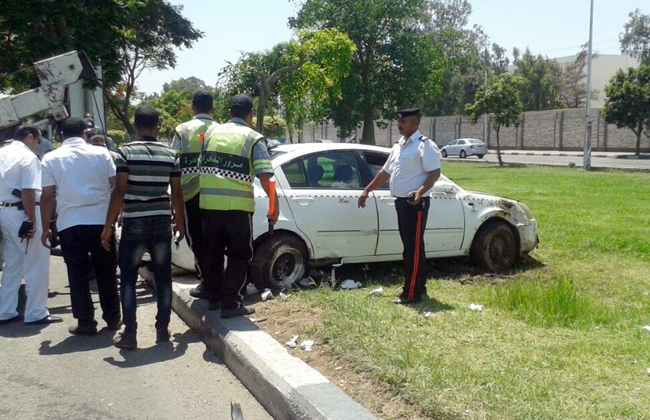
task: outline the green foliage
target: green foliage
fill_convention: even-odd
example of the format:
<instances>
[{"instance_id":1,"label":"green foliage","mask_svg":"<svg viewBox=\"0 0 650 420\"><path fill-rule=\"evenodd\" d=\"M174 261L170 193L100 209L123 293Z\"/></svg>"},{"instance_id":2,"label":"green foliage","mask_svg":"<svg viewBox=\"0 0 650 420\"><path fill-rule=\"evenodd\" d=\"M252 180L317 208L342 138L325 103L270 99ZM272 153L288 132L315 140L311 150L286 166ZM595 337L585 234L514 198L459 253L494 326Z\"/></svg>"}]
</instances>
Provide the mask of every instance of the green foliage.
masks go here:
<instances>
[{"instance_id":1,"label":"green foliage","mask_svg":"<svg viewBox=\"0 0 650 420\"><path fill-rule=\"evenodd\" d=\"M126 131L122 130L109 129L106 134L113 140L115 147L118 147L127 142L130 141L129 135Z\"/></svg>"},{"instance_id":2,"label":"green foliage","mask_svg":"<svg viewBox=\"0 0 650 420\"><path fill-rule=\"evenodd\" d=\"M578 108L586 106L587 88L585 67L587 66L588 54L588 44L585 43L573 62L565 67L562 72L562 87L560 97L561 105L567 108ZM592 90L591 95L592 100L597 98L596 92ZM592 51L592 59L598 57Z\"/></svg>"},{"instance_id":3,"label":"green foliage","mask_svg":"<svg viewBox=\"0 0 650 420\"><path fill-rule=\"evenodd\" d=\"M650 15L646 15L642 14L640 9L636 9L635 12L629 13L630 21L624 25L625 32L620 37L621 47L621 51L625 53L629 53L637 57L641 60L642 64L646 64L650 65Z\"/></svg>"},{"instance_id":4,"label":"green foliage","mask_svg":"<svg viewBox=\"0 0 650 420\"><path fill-rule=\"evenodd\" d=\"M520 91L520 96L523 103L524 111L538 111L552 109L556 109L560 104L559 99L562 86L562 71L557 61L540 55L534 56L527 48L522 57L516 48L513 53L514 56L515 74L521 76Z\"/></svg>"},{"instance_id":5,"label":"green foliage","mask_svg":"<svg viewBox=\"0 0 650 420\"><path fill-rule=\"evenodd\" d=\"M353 131L360 122L364 122L363 143L374 143L374 120L379 119L393 119L395 108L419 103L429 90L436 93L440 90L439 79L430 75L438 68L438 50L428 39L422 30L427 15L425 10L426 0L306 0L297 16L289 21L291 27L297 29L335 29L346 34L356 46L350 73L342 83L341 98L330 103L330 116L344 136Z\"/></svg>"},{"instance_id":6,"label":"green foliage","mask_svg":"<svg viewBox=\"0 0 650 420\"><path fill-rule=\"evenodd\" d=\"M640 155L640 145L641 135L645 128L650 129L650 63L637 69L629 68L626 72L620 69L605 88L607 99L602 111L602 115L608 123L614 123L619 128L625 127L631 129L637 137L636 146L636 154Z\"/></svg>"},{"instance_id":7,"label":"green foliage","mask_svg":"<svg viewBox=\"0 0 650 420\"><path fill-rule=\"evenodd\" d=\"M275 139L285 137L287 128L286 120L276 116L268 116L263 120L264 128L263 132L268 139ZM256 124L256 118L253 118L253 126L257 125Z\"/></svg>"}]
</instances>

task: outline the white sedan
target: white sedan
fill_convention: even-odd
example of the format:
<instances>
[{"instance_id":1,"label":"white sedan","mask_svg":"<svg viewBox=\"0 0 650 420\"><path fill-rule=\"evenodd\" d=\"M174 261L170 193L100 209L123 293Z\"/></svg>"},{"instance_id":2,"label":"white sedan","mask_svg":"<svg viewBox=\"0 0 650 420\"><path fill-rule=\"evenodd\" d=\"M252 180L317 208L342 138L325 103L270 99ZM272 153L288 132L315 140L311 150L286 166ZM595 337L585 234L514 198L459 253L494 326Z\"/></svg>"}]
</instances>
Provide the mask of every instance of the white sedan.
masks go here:
<instances>
[{"instance_id":1,"label":"white sedan","mask_svg":"<svg viewBox=\"0 0 650 420\"><path fill-rule=\"evenodd\" d=\"M470 138L458 139L443 147L442 146L441 153L442 157L453 156L457 155L461 158L466 158L467 156L476 155L479 159L484 157L487 152L487 146L481 140Z\"/></svg>"},{"instance_id":2,"label":"white sedan","mask_svg":"<svg viewBox=\"0 0 650 420\"><path fill-rule=\"evenodd\" d=\"M363 189L382 167L390 152L387 148L354 144L301 144L281 145L271 149L281 213L273 235L269 235L267 219L268 199L257 180L255 184L256 209L253 219L254 241L254 255L250 270L251 280L259 287L283 288L301 279L308 267L332 264L365 263L401 260L403 249L398 230L394 199L385 185L371 193L364 209L358 209L357 200ZM527 206L515 200L466 191L442 175L430 192L431 202L425 236L427 258L471 256L476 264L489 271L504 271L513 267L520 254L533 250L538 244L538 230L536 222ZM194 271L193 255L184 241L179 251L173 247L172 261L174 265Z\"/></svg>"}]
</instances>

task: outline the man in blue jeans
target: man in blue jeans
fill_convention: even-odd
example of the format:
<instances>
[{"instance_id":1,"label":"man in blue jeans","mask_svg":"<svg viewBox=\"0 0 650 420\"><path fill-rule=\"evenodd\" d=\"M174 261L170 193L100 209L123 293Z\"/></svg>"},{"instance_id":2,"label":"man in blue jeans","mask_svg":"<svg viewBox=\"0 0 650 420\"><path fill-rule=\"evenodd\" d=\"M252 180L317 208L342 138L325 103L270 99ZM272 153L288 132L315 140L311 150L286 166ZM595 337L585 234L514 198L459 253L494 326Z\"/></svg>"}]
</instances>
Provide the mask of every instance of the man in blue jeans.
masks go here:
<instances>
[{"instance_id":1,"label":"man in blue jeans","mask_svg":"<svg viewBox=\"0 0 650 420\"><path fill-rule=\"evenodd\" d=\"M178 242L184 238L184 205L180 181L181 171L176 151L156 140L159 118L158 112L150 106L142 106L136 110L134 123L139 139L119 148L115 163L117 172L116 185L113 191L102 236L102 245L109 250L113 226L119 214L123 210L123 223L119 249L118 261L121 272L121 296L124 330L115 340L114 345L119 348L132 349L137 348L137 329L135 284L143 254L147 252L151 255L153 272L156 285L158 310L156 318L157 343L169 342L170 336L168 326L170 321L172 288L171 275L171 256L172 224ZM171 184L171 207L168 190Z\"/></svg>"}]
</instances>

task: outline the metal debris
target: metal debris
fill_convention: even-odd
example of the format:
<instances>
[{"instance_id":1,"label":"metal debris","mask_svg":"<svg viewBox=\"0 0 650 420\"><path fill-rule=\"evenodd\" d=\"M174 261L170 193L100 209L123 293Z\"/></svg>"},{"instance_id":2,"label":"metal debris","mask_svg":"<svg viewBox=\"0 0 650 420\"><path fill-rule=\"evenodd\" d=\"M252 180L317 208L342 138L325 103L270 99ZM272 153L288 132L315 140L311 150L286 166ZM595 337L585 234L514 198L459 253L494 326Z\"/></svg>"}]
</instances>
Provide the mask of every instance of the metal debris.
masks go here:
<instances>
[{"instance_id":1,"label":"metal debris","mask_svg":"<svg viewBox=\"0 0 650 420\"><path fill-rule=\"evenodd\" d=\"M289 295L288 295L282 292L280 292L279 295L280 298L285 299L289 298L291 296Z\"/></svg>"},{"instance_id":2,"label":"metal debris","mask_svg":"<svg viewBox=\"0 0 650 420\"><path fill-rule=\"evenodd\" d=\"M261 295L262 301L265 301L273 297L272 291L268 288L267 287Z\"/></svg>"}]
</instances>

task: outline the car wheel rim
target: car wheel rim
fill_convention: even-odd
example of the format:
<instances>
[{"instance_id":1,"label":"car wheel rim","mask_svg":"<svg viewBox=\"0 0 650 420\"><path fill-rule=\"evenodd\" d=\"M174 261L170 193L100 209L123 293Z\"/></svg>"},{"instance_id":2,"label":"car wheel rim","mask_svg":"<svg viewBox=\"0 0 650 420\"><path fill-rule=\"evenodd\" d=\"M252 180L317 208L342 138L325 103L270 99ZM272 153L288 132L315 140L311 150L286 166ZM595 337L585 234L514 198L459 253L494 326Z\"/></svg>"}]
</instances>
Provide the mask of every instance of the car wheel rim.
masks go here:
<instances>
[{"instance_id":1,"label":"car wheel rim","mask_svg":"<svg viewBox=\"0 0 650 420\"><path fill-rule=\"evenodd\" d=\"M514 262L513 256L516 251L515 248L515 244L512 238L508 235L504 233L498 233L493 236L489 242L487 251L490 259L493 264L501 269L503 269L511 266Z\"/></svg>"},{"instance_id":2,"label":"car wheel rim","mask_svg":"<svg viewBox=\"0 0 650 420\"><path fill-rule=\"evenodd\" d=\"M270 274L270 279L274 286L279 287L285 287L297 281L303 268L303 257L299 251L290 247L283 247L277 251L277 256L271 265Z\"/></svg>"}]
</instances>

